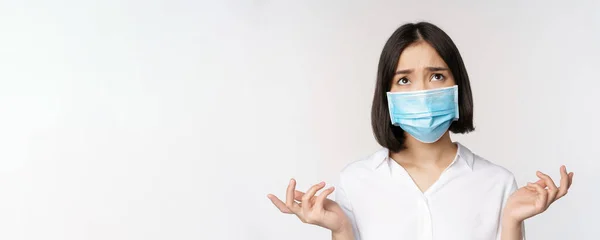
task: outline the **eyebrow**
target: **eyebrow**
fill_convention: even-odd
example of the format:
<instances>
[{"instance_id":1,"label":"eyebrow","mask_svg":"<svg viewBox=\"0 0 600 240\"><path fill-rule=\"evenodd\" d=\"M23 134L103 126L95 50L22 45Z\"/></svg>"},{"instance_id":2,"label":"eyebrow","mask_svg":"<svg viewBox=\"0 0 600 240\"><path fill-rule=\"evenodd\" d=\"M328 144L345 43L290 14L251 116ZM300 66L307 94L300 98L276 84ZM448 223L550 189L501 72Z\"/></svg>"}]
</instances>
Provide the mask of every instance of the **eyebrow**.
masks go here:
<instances>
[{"instance_id":1,"label":"eyebrow","mask_svg":"<svg viewBox=\"0 0 600 240\"><path fill-rule=\"evenodd\" d=\"M425 69L432 72L439 71L447 71L450 69L443 67L426 67ZM408 74L414 71L412 70L414 69L404 69L396 71L396 74Z\"/></svg>"}]
</instances>

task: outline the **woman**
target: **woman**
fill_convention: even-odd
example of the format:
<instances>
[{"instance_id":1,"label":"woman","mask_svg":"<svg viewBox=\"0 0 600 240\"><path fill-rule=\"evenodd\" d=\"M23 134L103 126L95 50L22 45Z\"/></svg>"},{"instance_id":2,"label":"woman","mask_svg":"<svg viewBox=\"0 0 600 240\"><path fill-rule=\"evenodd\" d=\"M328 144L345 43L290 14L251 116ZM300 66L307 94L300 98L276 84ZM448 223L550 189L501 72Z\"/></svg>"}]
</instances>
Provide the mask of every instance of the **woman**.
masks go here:
<instances>
[{"instance_id":1,"label":"woman","mask_svg":"<svg viewBox=\"0 0 600 240\"><path fill-rule=\"evenodd\" d=\"M342 240L360 239L365 240L408 239L448 239L452 240L487 239L515 240L524 238L523 221L544 211L556 200L565 195L572 181L573 173L567 173L565 166L560 167L561 177L559 188L547 174L537 172L538 181L518 189L513 174L507 170L482 158L460 144L452 142L449 133L467 133L473 130L473 104L468 76L460 54L453 42L441 29L429 23L422 22L415 24L406 24L397 29L388 40L381 54L372 109L372 125L375 137L383 148L367 158L350 164L341 172L340 182L337 188L335 202L326 198L335 190L329 188L316 195L326 185L322 182L313 186L305 193L295 190L295 179L290 180L285 203L271 194L267 196L282 212L297 215L303 222L318 225L331 230L333 239Z\"/></svg>"}]
</instances>

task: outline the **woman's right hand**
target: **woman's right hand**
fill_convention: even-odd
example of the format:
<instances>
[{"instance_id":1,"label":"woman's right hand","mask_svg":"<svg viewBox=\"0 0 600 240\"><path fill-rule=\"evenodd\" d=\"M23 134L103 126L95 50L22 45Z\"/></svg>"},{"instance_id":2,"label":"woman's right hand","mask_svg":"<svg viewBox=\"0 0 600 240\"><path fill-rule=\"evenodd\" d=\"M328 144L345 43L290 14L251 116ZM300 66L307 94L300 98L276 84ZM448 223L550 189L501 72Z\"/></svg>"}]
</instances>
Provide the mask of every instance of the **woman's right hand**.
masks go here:
<instances>
[{"instance_id":1,"label":"woman's right hand","mask_svg":"<svg viewBox=\"0 0 600 240\"><path fill-rule=\"evenodd\" d=\"M320 195L316 196L314 195L325 186L324 182L314 185L305 193L295 190L296 184L295 180L291 179L287 189L286 198L286 202L285 203L272 194L268 194L268 197L273 203L282 213L291 214L295 214L302 222L320 226L329 229L334 233L351 232L351 225L341 207L334 201L327 198L334 190L334 186L323 191Z\"/></svg>"}]
</instances>

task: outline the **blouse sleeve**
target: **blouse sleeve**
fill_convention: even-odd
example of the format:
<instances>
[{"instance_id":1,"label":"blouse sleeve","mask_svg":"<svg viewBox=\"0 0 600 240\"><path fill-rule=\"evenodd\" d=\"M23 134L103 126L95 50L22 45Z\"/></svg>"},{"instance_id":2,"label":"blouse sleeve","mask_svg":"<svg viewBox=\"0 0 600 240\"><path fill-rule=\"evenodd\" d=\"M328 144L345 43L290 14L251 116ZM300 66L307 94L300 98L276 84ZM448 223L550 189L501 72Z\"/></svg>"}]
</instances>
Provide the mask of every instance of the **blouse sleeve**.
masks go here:
<instances>
[{"instance_id":1,"label":"blouse sleeve","mask_svg":"<svg viewBox=\"0 0 600 240\"><path fill-rule=\"evenodd\" d=\"M516 181L514 177L513 177L509 187L508 187L506 192L505 192L503 201L502 202L502 212L506 205L506 203L508 199L518 188L517 182ZM524 221L521 226L522 232L523 240L526 240L525 227ZM498 226L497 240L501 240L501 222L499 228Z\"/></svg>"},{"instance_id":2,"label":"blouse sleeve","mask_svg":"<svg viewBox=\"0 0 600 240\"><path fill-rule=\"evenodd\" d=\"M355 217L352 206L345 191L345 189L342 180L340 179L335 191L335 200L337 204L341 207L347 217L350 221L352 225L353 235L354 233L355 240L360 240L360 233L357 226Z\"/></svg>"}]
</instances>

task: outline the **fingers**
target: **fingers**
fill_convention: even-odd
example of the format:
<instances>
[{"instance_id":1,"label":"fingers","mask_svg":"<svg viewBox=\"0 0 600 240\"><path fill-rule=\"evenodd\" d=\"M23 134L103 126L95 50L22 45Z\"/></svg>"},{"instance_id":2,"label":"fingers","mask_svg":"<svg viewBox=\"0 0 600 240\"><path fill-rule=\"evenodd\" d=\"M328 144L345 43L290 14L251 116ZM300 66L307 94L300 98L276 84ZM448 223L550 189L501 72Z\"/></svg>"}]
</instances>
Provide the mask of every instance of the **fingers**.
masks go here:
<instances>
[{"instance_id":1,"label":"fingers","mask_svg":"<svg viewBox=\"0 0 600 240\"><path fill-rule=\"evenodd\" d=\"M295 213L299 210L300 206L294 201L295 190L296 182L293 178L291 179L286 192L286 205L288 209Z\"/></svg>"},{"instance_id":2,"label":"fingers","mask_svg":"<svg viewBox=\"0 0 600 240\"><path fill-rule=\"evenodd\" d=\"M334 187L330 187L322 192L317 198L315 202L314 207L316 209L322 209L324 205L325 200L335 189Z\"/></svg>"},{"instance_id":3,"label":"fingers","mask_svg":"<svg viewBox=\"0 0 600 240\"><path fill-rule=\"evenodd\" d=\"M333 187L329 188L321 193L319 196L314 196L317 192L325 187L325 183L323 182L313 185L306 193L296 190L296 183L295 179L291 179L286 191L286 201L284 202L272 194L268 194L267 196L271 201L282 213L291 214L295 214L301 221L306 223L315 224L319 221L321 214L323 214L324 204L327 197L334 191ZM321 211L314 211L319 210Z\"/></svg>"},{"instance_id":4,"label":"fingers","mask_svg":"<svg viewBox=\"0 0 600 240\"><path fill-rule=\"evenodd\" d=\"M300 208L303 204L302 201L302 197L303 197L305 193L297 190L296 189L294 199L299 202ZM312 205L316 199L316 197L312 197L310 200L310 204Z\"/></svg>"},{"instance_id":5,"label":"fingers","mask_svg":"<svg viewBox=\"0 0 600 240\"><path fill-rule=\"evenodd\" d=\"M272 202L282 213L291 214L292 212L286 205L285 203L278 198L272 194L268 194L267 196Z\"/></svg>"},{"instance_id":6,"label":"fingers","mask_svg":"<svg viewBox=\"0 0 600 240\"><path fill-rule=\"evenodd\" d=\"M306 212L309 212L312 206L311 200L314 196L318 190L322 189L325 185L325 184L326 183L322 182L312 186L302 197L302 210Z\"/></svg>"},{"instance_id":7,"label":"fingers","mask_svg":"<svg viewBox=\"0 0 600 240\"><path fill-rule=\"evenodd\" d=\"M537 210L541 211L540 212L545 210L547 208L548 196L548 191L540 186L540 185L532 183L528 183L528 186L533 187L539 195L540 196L540 200L545 204L542 206L537 206L542 208Z\"/></svg>"},{"instance_id":8,"label":"fingers","mask_svg":"<svg viewBox=\"0 0 600 240\"><path fill-rule=\"evenodd\" d=\"M295 190L294 200L295 199L297 201L301 201L302 197L305 193L297 190Z\"/></svg>"},{"instance_id":9,"label":"fingers","mask_svg":"<svg viewBox=\"0 0 600 240\"><path fill-rule=\"evenodd\" d=\"M540 179L536 182L534 183L537 184L538 184L544 188L548 187L547 186L544 179Z\"/></svg>"},{"instance_id":10,"label":"fingers","mask_svg":"<svg viewBox=\"0 0 600 240\"><path fill-rule=\"evenodd\" d=\"M570 173L569 174L569 183L568 187L569 189L571 185L573 181L573 179L574 173L572 172Z\"/></svg>"},{"instance_id":11,"label":"fingers","mask_svg":"<svg viewBox=\"0 0 600 240\"><path fill-rule=\"evenodd\" d=\"M556 198L559 191L559 190L551 178L547 175L537 170L536 174L542 181L543 179L545 184L548 188L548 192L547 205L550 205ZM541 186L540 186L543 190L545 188Z\"/></svg>"},{"instance_id":12,"label":"fingers","mask_svg":"<svg viewBox=\"0 0 600 240\"><path fill-rule=\"evenodd\" d=\"M569 175L566 170L566 168L563 164L560 169L561 178L560 187L558 193L557 199L563 197L567 192L570 185L570 179Z\"/></svg>"}]
</instances>

